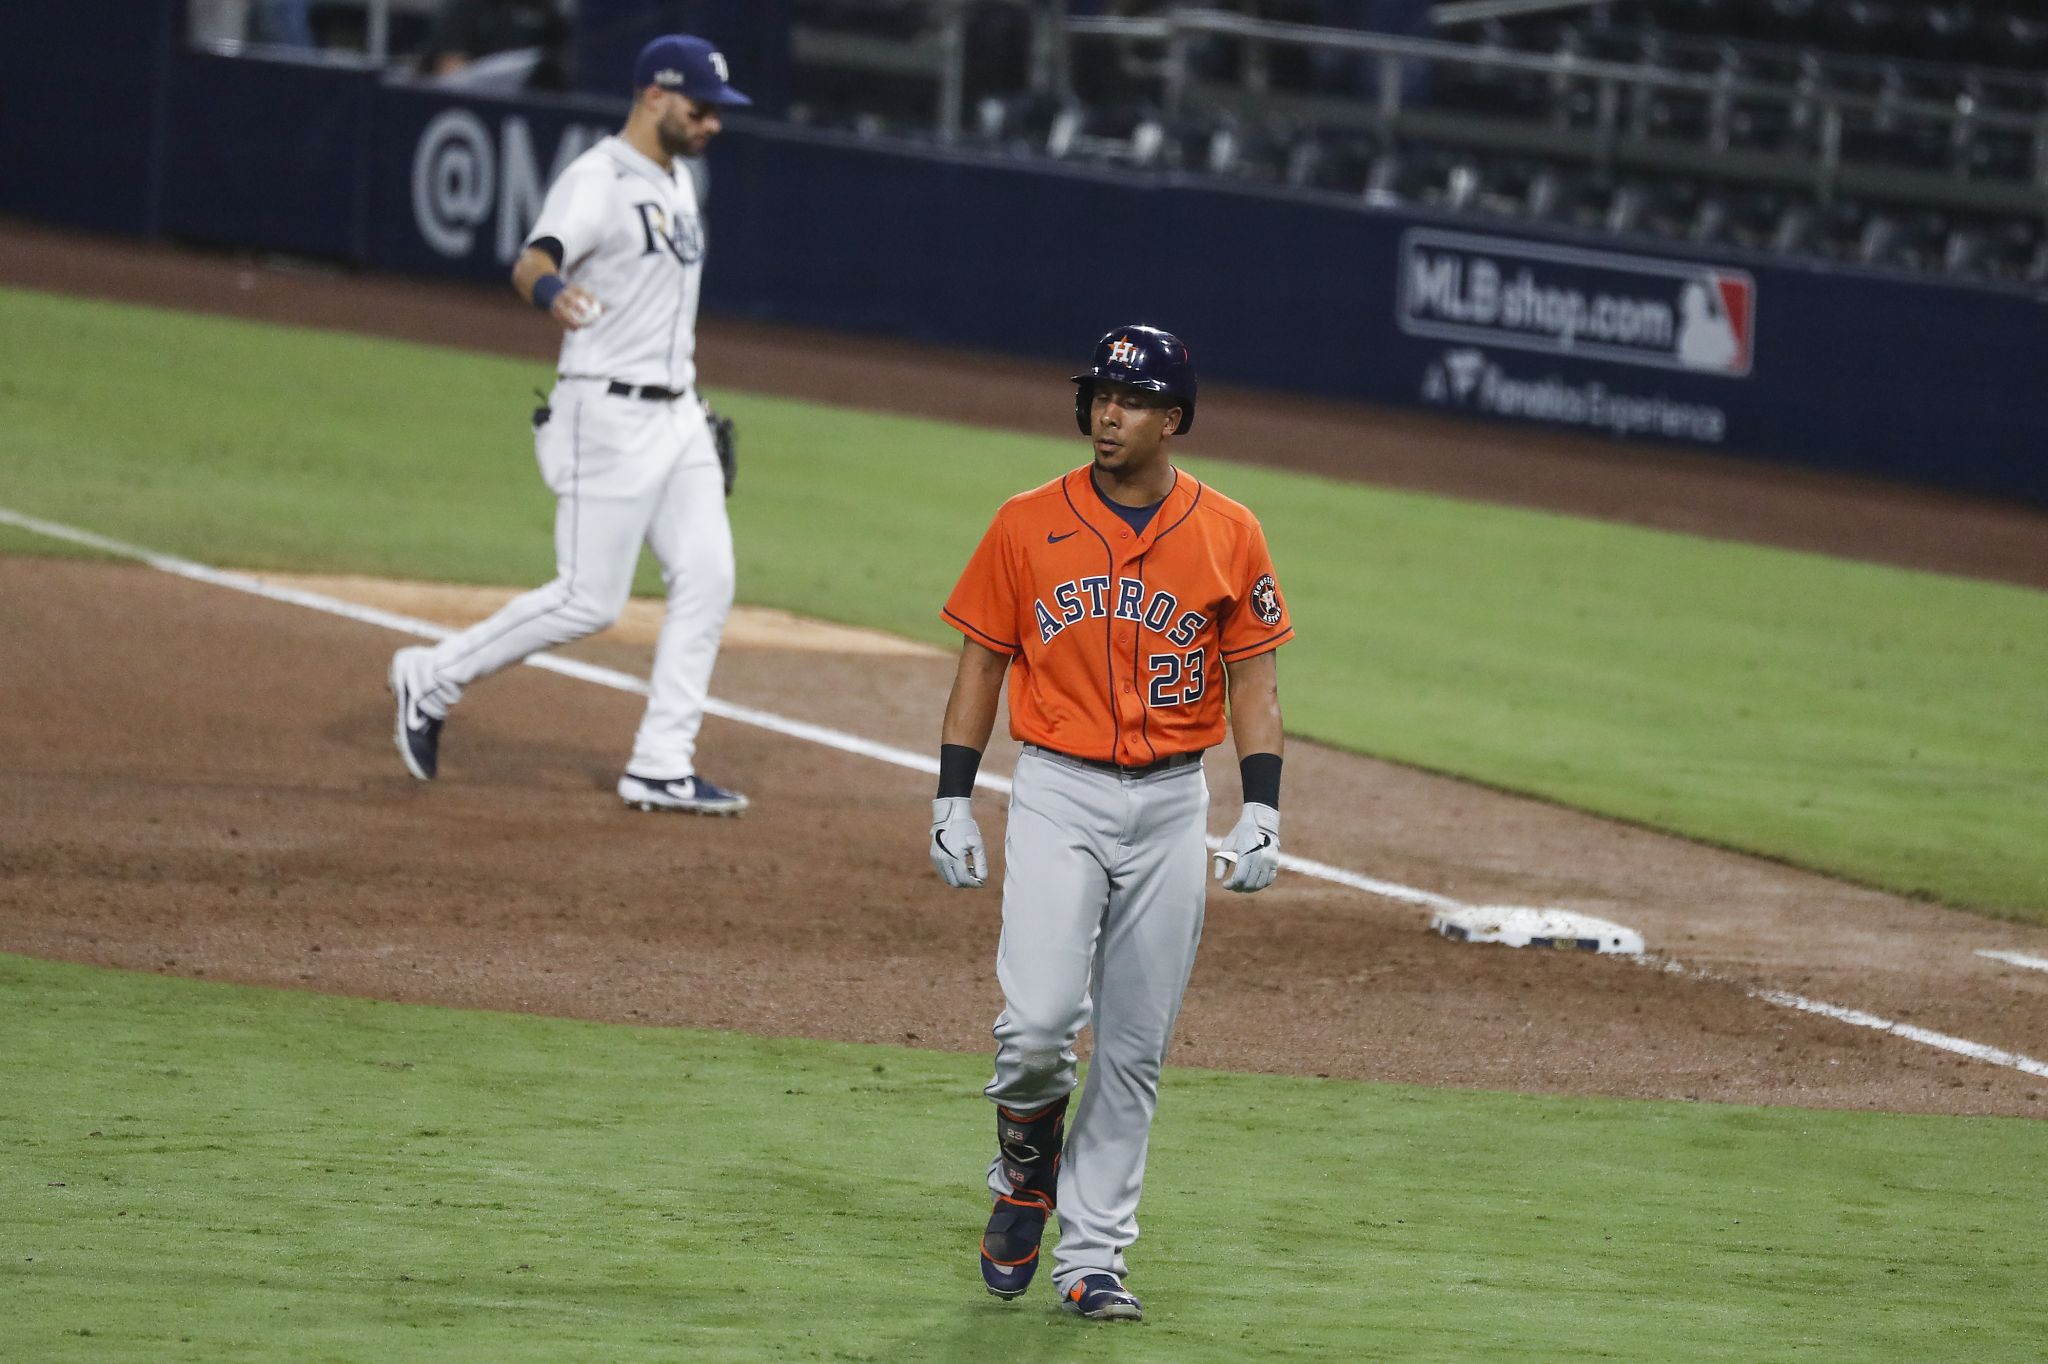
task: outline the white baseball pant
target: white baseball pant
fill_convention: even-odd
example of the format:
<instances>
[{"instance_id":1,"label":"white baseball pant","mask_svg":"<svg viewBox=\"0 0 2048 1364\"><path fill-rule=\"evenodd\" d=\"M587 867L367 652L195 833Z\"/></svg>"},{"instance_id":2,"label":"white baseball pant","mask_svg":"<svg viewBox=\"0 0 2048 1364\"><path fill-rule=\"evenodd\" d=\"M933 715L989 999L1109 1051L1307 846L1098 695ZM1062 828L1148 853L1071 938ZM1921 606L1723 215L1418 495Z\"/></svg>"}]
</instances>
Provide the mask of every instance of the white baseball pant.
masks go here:
<instances>
[{"instance_id":1,"label":"white baseball pant","mask_svg":"<svg viewBox=\"0 0 2048 1364\"><path fill-rule=\"evenodd\" d=\"M668 594L653 665L650 699L637 734L628 771L665 780L693 775L695 747L723 628L734 598L735 568L722 476L707 423L695 395L664 402L609 394L603 380L561 379L550 395L551 416L534 434L541 477L558 499L555 526L557 577L419 657L416 681L424 712L445 717L469 685L549 647L581 638L613 624L628 600L642 542L653 550Z\"/></svg>"}]
</instances>

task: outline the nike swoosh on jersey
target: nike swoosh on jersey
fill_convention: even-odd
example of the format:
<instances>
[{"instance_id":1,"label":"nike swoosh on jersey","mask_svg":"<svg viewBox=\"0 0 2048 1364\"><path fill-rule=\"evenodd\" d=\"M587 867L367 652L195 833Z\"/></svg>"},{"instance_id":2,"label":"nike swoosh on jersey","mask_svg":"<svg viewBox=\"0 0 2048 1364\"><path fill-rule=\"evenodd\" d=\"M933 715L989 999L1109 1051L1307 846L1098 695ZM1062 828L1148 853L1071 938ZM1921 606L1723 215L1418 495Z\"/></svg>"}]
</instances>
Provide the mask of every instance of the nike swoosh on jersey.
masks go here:
<instances>
[{"instance_id":1,"label":"nike swoosh on jersey","mask_svg":"<svg viewBox=\"0 0 2048 1364\"><path fill-rule=\"evenodd\" d=\"M1048 533L1047 540L1047 544L1055 544L1078 533L1078 531L1071 531L1057 535Z\"/></svg>"}]
</instances>

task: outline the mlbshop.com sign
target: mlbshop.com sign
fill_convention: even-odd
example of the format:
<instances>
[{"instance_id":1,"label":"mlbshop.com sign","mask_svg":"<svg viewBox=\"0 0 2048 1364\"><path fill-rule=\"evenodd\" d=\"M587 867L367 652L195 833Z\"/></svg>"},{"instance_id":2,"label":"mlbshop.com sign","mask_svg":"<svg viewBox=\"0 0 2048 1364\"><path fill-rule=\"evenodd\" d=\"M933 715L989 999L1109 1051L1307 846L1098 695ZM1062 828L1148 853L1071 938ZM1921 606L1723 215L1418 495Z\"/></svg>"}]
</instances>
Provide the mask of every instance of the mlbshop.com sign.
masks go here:
<instances>
[{"instance_id":1,"label":"mlbshop.com sign","mask_svg":"<svg viewBox=\"0 0 2048 1364\"><path fill-rule=\"evenodd\" d=\"M1403 331L1416 336L1739 379L1750 374L1756 347L1756 287L1749 273L1722 267L1428 229L1412 229L1402 236L1397 318Z\"/></svg>"}]
</instances>

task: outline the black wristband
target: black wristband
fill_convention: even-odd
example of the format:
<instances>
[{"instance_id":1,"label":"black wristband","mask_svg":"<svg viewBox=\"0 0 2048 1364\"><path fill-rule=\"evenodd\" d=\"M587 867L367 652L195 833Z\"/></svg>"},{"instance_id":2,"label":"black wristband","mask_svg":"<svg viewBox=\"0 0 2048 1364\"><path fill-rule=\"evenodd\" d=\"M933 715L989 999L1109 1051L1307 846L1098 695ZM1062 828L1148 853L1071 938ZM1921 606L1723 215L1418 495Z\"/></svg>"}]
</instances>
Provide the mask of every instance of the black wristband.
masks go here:
<instances>
[{"instance_id":1,"label":"black wristband","mask_svg":"<svg viewBox=\"0 0 2048 1364\"><path fill-rule=\"evenodd\" d=\"M558 295L567 287L567 283L559 274L551 273L539 278L533 286L531 300L534 307L543 312L550 312Z\"/></svg>"},{"instance_id":2,"label":"black wristband","mask_svg":"<svg viewBox=\"0 0 2048 1364\"><path fill-rule=\"evenodd\" d=\"M940 752L940 775L937 795L940 799L971 797L982 753L968 746L955 744L942 744Z\"/></svg>"},{"instance_id":3,"label":"black wristband","mask_svg":"<svg viewBox=\"0 0 2048 1364\"><path fill-rule=\"evenodd\" d=\"M1278 810L1282 762L1280 755L1266 752L1247 755L1239 762L1244 801L1248 803L1260 803Z\"/></svg>"}]
</instances>

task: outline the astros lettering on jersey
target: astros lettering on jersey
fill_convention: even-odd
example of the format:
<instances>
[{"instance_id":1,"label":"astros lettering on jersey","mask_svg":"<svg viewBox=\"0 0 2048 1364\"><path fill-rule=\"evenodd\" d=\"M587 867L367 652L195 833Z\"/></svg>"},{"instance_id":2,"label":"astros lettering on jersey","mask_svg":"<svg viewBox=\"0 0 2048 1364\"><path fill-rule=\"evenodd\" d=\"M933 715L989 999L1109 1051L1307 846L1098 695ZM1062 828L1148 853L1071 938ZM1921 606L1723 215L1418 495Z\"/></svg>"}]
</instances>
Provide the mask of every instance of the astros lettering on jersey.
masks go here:
<instances>
[{"instance_id":1,"label":"astros lettering on jersey","mask_svg":"<svg viewBox=\"0 0 2048 1364\"><path fill-rule=\"evenodd\" d=\"M1216 745L1226 733L1222 667L1277 648L1294 636L1260 524L1248 509L1176 469L1174 486L1142 534L1135 531L1103 501L1088 466L1010 500L1000 509L944 607L943 618L971 640L1012 658L1009 696L1013 738L1076 756L1136 767Z\"/></svg>"}]
</instances>

